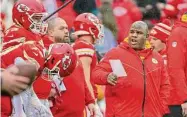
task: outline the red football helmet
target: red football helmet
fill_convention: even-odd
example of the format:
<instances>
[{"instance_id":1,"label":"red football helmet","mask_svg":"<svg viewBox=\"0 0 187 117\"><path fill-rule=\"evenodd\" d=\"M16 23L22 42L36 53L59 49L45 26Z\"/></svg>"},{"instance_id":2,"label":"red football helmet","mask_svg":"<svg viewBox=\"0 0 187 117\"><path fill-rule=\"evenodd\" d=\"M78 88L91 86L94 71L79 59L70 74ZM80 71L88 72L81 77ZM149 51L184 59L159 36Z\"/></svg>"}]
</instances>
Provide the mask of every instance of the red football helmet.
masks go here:
<instances>
[{"instance_id":1,"label":"red football helmet","mask_svg":"<svg viewBox=\"0 0 187 117\"><path fill-rule=\"evenodd\" d=\"M74 50L73 49L69 44L63 43L57 43L50 45L49 50L49 51L46 63L45 70L46 68L49 73L50 71L50 74L58 73L61 77L64 77L70 75L74 70L77 64L77 55L76 55Z\"/></svg>"},{"instance_id":2,"label":"red football helmet","mask_svg":"<svg viewBox=\"0 0 187 117\"><path fill-rule=\"evenodd\" d=\"M73 34L78 35L92 35L94 39L102 39L104 35L103 30L103 26L101 22L94 14L90 13L83 13L79 15L78 15L75 20L74 23L75 33Z\"/></svg>"},{"instance_id":3,"label":"red football helmet","mask_svg":"<svg viewBox=\"0 0 187 117\"><path fill-rule=\"evenodd\" d=\"M22 26L28 30L30 30L35 33L38 34L45 34L47 30L48 24L44 22L42 22L42 20L47 14L42 3L39 2L39 0L19 0L14 4L12 12L12 18L15 23Z\"/></svg>"}]
</instances>

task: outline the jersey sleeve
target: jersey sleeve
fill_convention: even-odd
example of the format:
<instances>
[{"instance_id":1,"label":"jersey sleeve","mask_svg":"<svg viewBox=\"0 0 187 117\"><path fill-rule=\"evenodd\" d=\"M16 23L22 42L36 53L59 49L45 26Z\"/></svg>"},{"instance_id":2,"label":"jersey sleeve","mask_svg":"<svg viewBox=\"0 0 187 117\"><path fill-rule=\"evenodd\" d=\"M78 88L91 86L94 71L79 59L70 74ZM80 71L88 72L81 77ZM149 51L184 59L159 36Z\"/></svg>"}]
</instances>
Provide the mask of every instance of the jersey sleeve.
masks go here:
<instances>
[{"instance_id":1,"label":"jersey sleeve","mask_svg":"<svg viewBox=\"0 0 187 117\"><path fill-rule=\"evenodd\" d=\"M2 50L1 55L1 61L3 65L5 68L12 64L15 64L15 62L22 59L23 60L28 61L37 65L37 68L42 68L44 65L44 61L45 61L44 57L43 52L40 48L37 47L35 43L26 43L28 44L24 43L26 44L20 44L13 46L10 48L9 48Z\"/></svg>"},{"instance_id":2,"label":"jersey sleeve","mask_svg":"<svg viewBox=\"0 0 187 117\"><path fill-rule=\"evenodd\" d=\"M73 47L76 53L79 57L91 57L91 59L94 55L95 51L93 45L83 42L77 42L79 43L75 43Z\"/></svg>"}]
</instances>

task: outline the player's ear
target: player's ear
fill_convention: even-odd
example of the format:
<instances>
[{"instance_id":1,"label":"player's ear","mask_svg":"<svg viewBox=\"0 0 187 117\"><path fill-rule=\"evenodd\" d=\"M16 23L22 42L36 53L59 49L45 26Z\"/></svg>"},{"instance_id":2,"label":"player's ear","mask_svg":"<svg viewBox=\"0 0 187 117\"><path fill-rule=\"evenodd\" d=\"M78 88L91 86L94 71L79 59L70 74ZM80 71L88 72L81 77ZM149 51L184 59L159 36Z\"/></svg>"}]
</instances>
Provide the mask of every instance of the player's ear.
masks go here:
<instances>
[{"instance_id":1,"label":"player's ear","mask_svg":"<svg viewBox=\"0 0 187 117\"><path fill-rule=\"evenodd\" d=\"M146 35L146 38L150 37L149 36L148 32Z\"/></svg>"}]
</instances>

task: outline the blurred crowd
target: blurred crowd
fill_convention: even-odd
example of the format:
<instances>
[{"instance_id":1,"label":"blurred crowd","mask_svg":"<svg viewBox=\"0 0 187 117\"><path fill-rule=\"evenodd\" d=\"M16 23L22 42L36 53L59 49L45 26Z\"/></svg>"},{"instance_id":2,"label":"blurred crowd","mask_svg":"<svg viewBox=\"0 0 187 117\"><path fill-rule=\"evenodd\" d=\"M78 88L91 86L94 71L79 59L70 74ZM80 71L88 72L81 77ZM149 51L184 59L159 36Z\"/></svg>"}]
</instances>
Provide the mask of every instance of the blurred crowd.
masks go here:
<instances>
[{"instance_id":1,"label":"blurred crowd","mask_svg":"<svg viewBox=\"0 0 187 117\"><path fill-rule=\"evenodd\" d=\"M156 23L161 22L166 19L170 19L169 20L172 26L173 24L180 14L179 15L179 11L186 9L187 9L187 1L185 0L76 0L70 4L62 10L55 14L53 17L58 16L62 18L67 22L70 32L70 33L73 32L73 21L77 15L85 12L89 12L94 14L99 17L102 21L104 25L105 29L105 37L108 41L104 41L103 45L101 47L100 45L96 46L99 51L102 55L106 52L113 47L114 47L121 42L128 36L128 32L132 23L135 21L141 20L145 21L148 25L150 30ZM13 23L12 18L11 8L16 0L1 0L1 11L2 23L6 24L1 26L3 27L1 28L5 29L9 28L12 23ZM54 11L59 7L66 1L64 0L41 0L43 3L48 13L52 13Z\"/></svg>"}]
</instances>

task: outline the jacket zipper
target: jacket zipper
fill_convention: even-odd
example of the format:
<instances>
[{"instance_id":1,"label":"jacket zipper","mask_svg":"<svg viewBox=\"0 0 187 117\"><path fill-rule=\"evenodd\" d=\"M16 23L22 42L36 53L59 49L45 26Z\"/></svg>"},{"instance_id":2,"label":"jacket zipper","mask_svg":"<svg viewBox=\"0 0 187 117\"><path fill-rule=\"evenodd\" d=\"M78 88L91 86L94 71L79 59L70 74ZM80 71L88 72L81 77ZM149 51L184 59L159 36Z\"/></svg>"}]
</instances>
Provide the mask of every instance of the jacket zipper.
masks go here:
<instances>
[{"instance_id":1,"label":"jacket zipper","mask_svg":"<svg viewBox=\"0 0 187 117\"><path fill-rule=\"evenodd\" d=\"M142 109L142 117L144 117L144 108L145 102L146 88L146 81L145 68L144 60L142 60L143 71L144 85L144 92L143 96Z\"/></svg>"}]
</instances>

